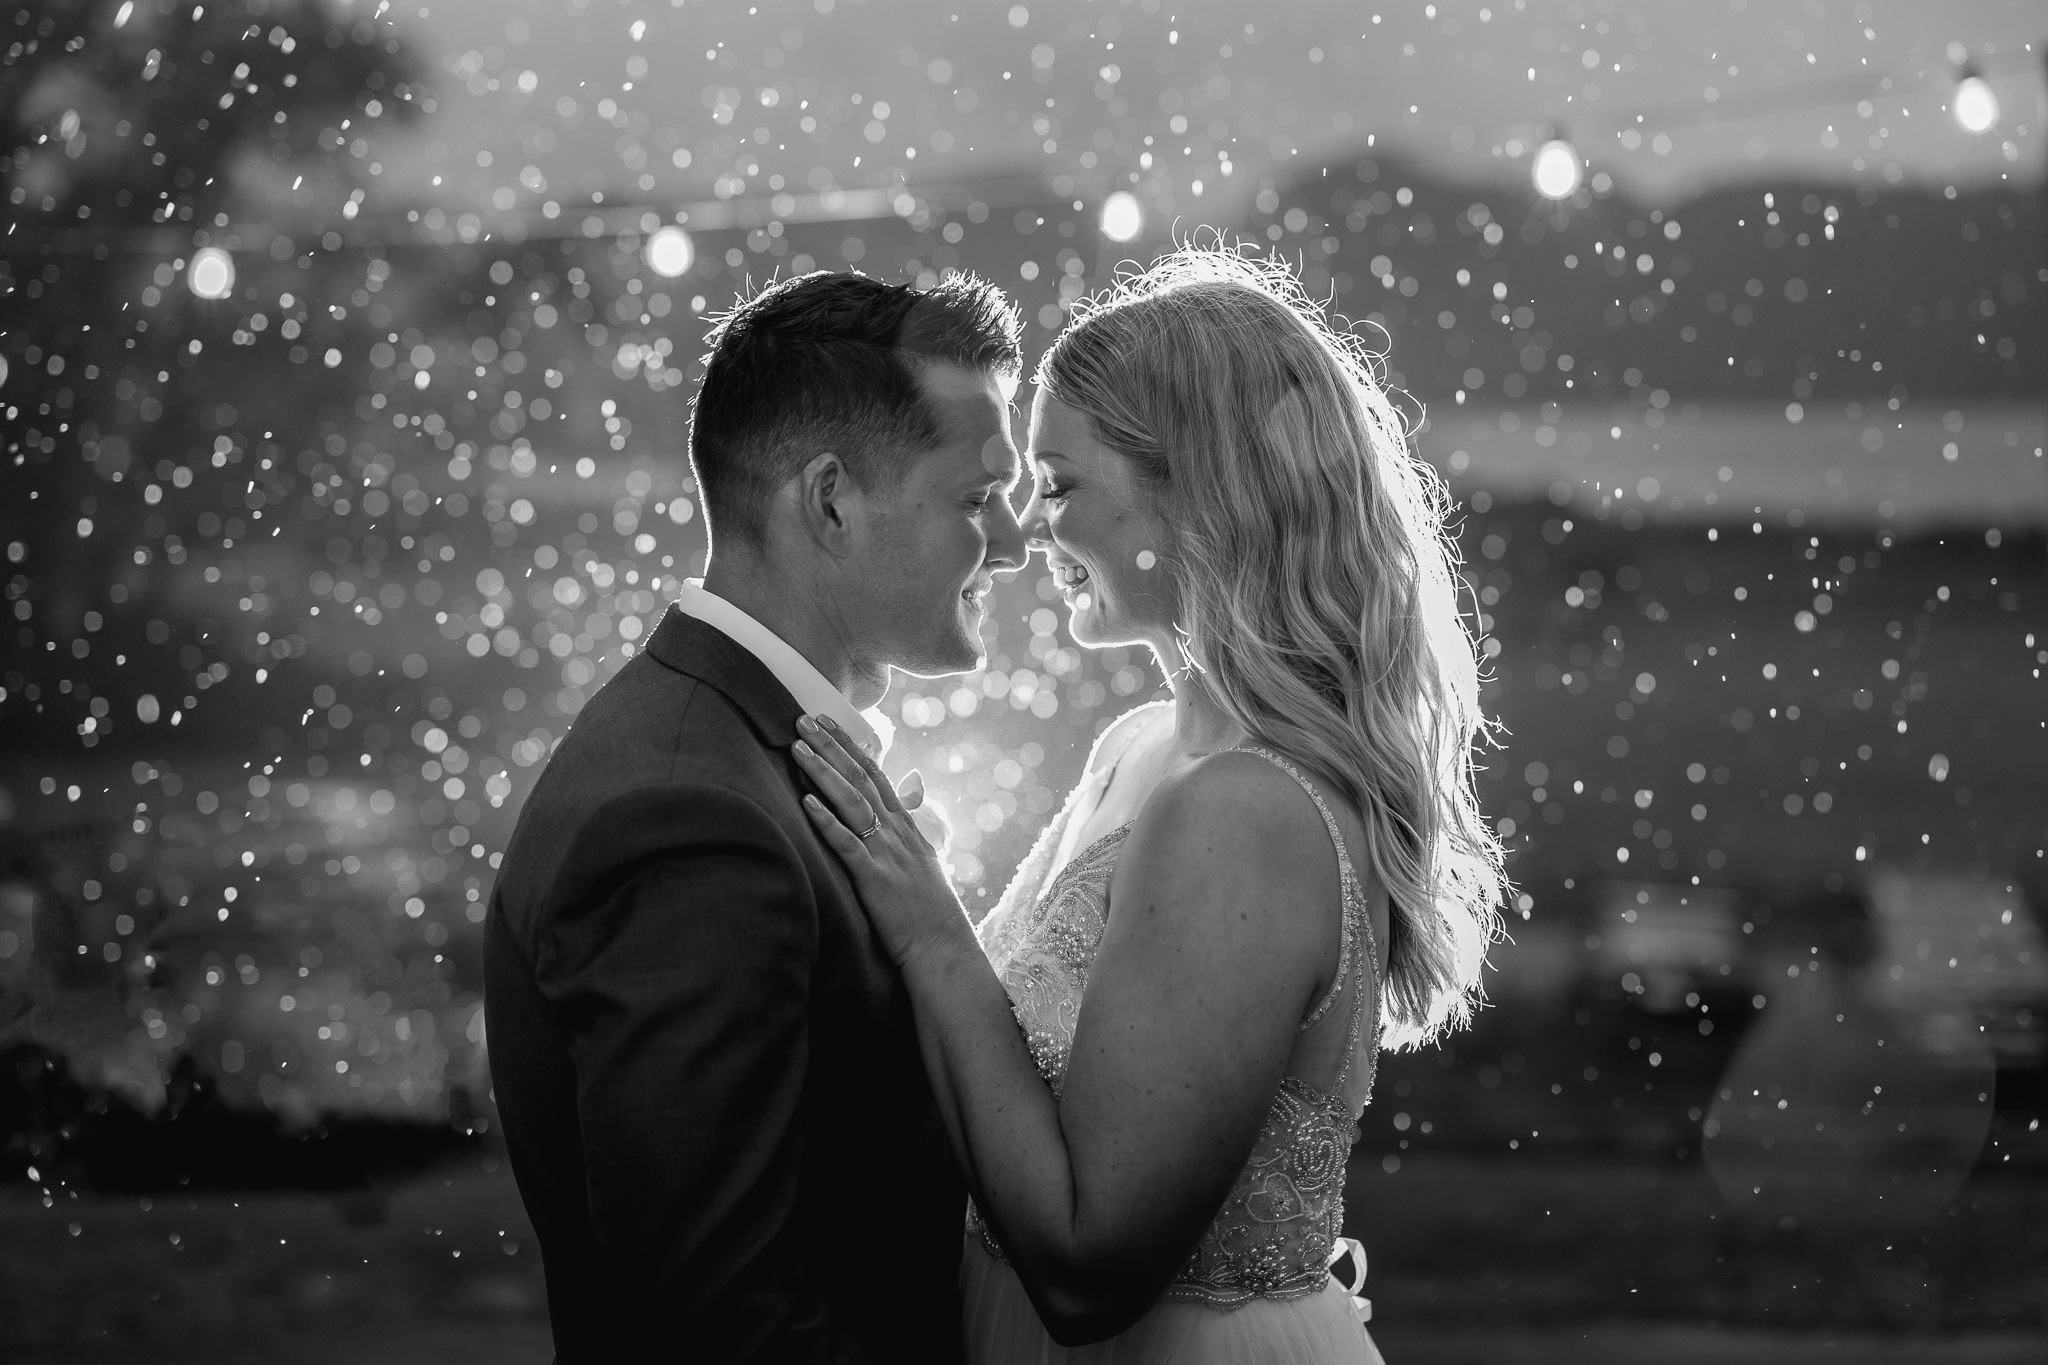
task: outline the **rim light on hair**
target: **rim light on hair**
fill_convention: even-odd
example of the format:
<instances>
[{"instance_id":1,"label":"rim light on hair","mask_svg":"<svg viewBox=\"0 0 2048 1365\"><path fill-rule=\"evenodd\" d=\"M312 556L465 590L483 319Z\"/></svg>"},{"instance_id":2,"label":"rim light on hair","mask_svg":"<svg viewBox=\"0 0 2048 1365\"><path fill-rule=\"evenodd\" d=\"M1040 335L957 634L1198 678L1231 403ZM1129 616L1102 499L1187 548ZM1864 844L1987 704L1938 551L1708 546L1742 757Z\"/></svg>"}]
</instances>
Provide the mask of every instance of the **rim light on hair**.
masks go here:
<instances>
[{"instance_id":1,"label":"rim light on hair","mask_svg":"<svg viewBox=\"0 0 2048 1365\"><path fill-rule=\"evenodd\" d=\"M1391 895L1392 919L1381 1008L1389 1045L1414 1045L1469 1020L1506 891L1501 846L1477 808L1473 749L1488 736L1478 702L1478 652L1457 606L1456 547L1445 528L1450 498L1439 476L1414 454L1363 341L1334 328L1285 264L1190 245L1085 303L1042 360L1037 379L1057 400L1087 415L1103 443L1133 462L1175 536L1160 568L1173 576L1189 662L1222 707L1253 737L1301 762L1344 795L1366 820L1370 866Z\"/></svg>"}]
</instances>

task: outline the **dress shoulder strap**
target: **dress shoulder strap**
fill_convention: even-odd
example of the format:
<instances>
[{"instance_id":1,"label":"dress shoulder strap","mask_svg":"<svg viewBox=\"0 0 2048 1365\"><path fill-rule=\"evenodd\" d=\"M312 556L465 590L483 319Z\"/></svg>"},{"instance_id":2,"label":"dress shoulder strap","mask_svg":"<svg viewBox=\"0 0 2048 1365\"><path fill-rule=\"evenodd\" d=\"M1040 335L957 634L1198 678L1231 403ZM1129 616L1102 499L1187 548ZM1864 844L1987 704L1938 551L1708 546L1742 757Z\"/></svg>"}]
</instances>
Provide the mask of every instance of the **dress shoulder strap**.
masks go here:
<instances>
[{"instance_id":1,"label":"dress shoulder strap","mask_svg":"<svg viewBox=\"0 0 2048 1365\"><path fill-rule=\"evenodd\" d=\"M1160 708L1171 703L1155 702L1139 706L1121 716L1098 736L1085 764L1082 776L1070 791L1057 817L1034 847L1033 858L1042 846L1044 854L1032 870L1042 883L1027 893L1032 899L1050 883L1045 874L1054 869L1061 869L1080 850L1073 846L1081 826L1093 818L1128 752L1157 719Z\"/></svg>"},{"instance_id":2,"label":"dress shoulder strap","mask_svg":"<svg viewBox=\"0 0 2048 1365\"><path fill-rule=\"evenodd\" d=\"M1117 737L1113 751L1108 754L1106 762L1098 759L1091 771L1101 774L1105 784L1112 777L1135 742L1150 726L1158 713L1157 709L1170 705L1164 701L1145 703L1124 714L1109 729L1123 727L1123 733ZM1106 729L1104 739L1109 736Z\"/></svg>"},{"instance_id":3,"label":"dress shoulder strap","mask_svg":"<svg viewBox=\"0 0 2048 1365\"><path fill-rule=\"evenodd\" d=\"M1334 846L1339 868L1343 923L1339 964L1328 991L1303 1020L1298 1031L1305 1032L1319 1022L1327 1013L1346 980L1351 976L1356 943L1362 935L1375 983L1378 973L1364 897L1338 821L1322 794L1300 769L1276 753L1258 745L1242 746L1236 751L1254 754L1269 761L1292 777L1315 804Z\"/></svg>"}]
</instances>

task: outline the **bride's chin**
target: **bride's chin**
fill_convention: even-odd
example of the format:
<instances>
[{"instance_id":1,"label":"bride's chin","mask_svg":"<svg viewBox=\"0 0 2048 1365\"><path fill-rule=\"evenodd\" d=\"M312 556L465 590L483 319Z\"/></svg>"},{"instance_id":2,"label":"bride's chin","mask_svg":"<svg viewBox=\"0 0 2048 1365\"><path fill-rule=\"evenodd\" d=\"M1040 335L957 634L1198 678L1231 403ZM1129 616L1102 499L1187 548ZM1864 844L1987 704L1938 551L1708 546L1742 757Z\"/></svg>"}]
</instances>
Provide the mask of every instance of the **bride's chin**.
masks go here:
<instances>
[{"instance_id":1,"label":"bride's chin","mask_svg":"<svg viewBox=\"0 0 2048 1365\"><path fill-rule=\"evenodd\" d=\"M1071 602L1067 633L1075 646L1093 651L1139 644L1143 641L1130 631L1119 628L1118 623L1104 614L1098 602L1085 609Z\"/></svg>"},{"instance_id":2,"label":"bride's chin","mask_svg":"<svg viewBox=\"0 0 2048 1365\"><path fill-rule=\"evenodd\" d=\"M1099 620L1100 610L1099 603L1090 591L1085 590L1064 600L1068 611L1068 622L1069 634L1076 644L1085 646L1092 644Z\"/></svg>"}]
</instances>

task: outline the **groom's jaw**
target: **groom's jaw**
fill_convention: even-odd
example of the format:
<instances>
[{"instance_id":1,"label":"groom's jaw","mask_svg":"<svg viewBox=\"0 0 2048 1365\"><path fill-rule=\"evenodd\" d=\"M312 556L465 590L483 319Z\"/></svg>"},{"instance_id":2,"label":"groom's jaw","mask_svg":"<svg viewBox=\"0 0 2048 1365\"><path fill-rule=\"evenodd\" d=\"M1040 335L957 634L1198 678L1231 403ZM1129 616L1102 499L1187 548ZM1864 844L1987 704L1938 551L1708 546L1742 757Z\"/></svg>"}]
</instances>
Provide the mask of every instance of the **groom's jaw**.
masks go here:
<instances>
[{"instance_id":1,"label":"groom's jaw","mask_svg":"<svg viewBox=\"0 0 2048 1365\"><path fill-rule=\"evenodd\" d=\"M956 593L955 606L942 617L929 618L920 634L920 643L916 648L905 650L892 665L920 677L946 676L978 667L982 656L981 627L986 610L986 598L992 586L990 582L978 579Z\"/></svg>"}]
</instances>

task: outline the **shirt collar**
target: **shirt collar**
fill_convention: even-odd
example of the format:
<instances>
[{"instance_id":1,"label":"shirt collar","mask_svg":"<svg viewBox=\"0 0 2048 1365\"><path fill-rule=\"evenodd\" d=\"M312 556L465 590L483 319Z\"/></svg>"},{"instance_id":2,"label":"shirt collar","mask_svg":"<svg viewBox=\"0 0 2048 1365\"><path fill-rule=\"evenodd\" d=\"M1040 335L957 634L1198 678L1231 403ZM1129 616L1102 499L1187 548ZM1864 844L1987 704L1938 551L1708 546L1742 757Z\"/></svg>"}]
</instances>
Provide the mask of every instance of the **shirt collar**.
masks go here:
<instances>
[{"instance_id":1,"label":"shirt collar","mask_svg":"<svg viewBox=\"0 0 2048 1365\"><path fill-rule=\"evenodd\" d=\"M758 620L725 599L706 589L701 578L682 581L675 605L687 615L717 629L754 656L790 692L805 713L829 716L871 756L879 759L887 750L894 728L878 707L862 712L807 659Z\"/></svg>"}]
</instances>

